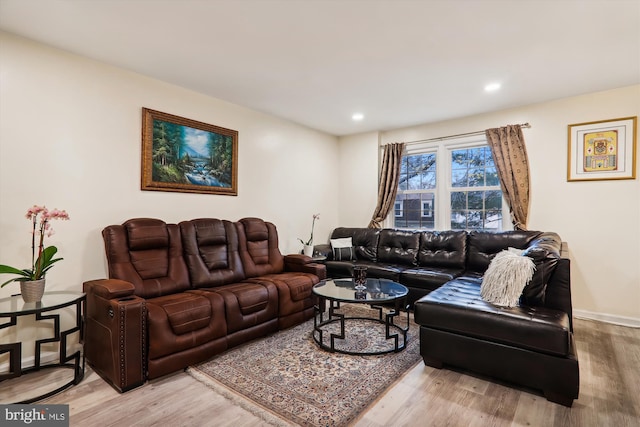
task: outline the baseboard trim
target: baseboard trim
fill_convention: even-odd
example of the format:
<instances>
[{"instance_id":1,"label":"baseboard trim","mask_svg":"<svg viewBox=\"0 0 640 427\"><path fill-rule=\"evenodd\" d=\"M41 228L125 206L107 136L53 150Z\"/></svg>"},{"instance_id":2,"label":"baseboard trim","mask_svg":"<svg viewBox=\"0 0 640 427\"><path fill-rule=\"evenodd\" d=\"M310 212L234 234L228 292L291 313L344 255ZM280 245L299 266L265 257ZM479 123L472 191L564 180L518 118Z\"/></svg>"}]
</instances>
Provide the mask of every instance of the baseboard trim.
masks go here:
<instances>
[{"instance_id":1,"label":"baseboard trim","mask_svg":"<svg viewBox=\"0 0 640 427\"><path fill-rule=\"evenodd\" d=\"M640 328L640 318L636 318L616 315L604 313L597 313L584 310L577 310L573 309L573 316L576 318L599 321L627 327Z\"/></svg>"}]
</instances>

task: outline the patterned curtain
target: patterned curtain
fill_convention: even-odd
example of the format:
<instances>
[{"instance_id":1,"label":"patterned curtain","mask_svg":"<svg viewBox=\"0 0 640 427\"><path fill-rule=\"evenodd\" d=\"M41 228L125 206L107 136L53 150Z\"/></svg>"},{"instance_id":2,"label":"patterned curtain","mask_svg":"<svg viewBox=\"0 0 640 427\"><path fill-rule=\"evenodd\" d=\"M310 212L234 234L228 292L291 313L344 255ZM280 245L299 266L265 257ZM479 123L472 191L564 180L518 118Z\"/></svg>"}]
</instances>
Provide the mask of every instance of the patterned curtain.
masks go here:
<instances>
[{"instance_id":1,"label":"patterned curtain","mask_svg":"<svg viewBox=\"0 0 640 427\"><path fill-rule=\"evenodd\" d=\"M510 125L503 127L486 130L486 136L491 148L505 198L510 207L511 219L515 230L526 230L528 217L530 184L529 183L529 169L528 158L522 131L520 125Z\"/></svg>"},{"instance_id":2,"label":"patterned curtain","mask_svg":"<svg viewBox=\"0 0 640 427\"><path fill-rule=\"evenodd\" d=\"M402 155L405 143L392 143L384 146L384 150L382 166L380 176L378 198L377 204L371 220L368 226L370 228L381 228L384 220L387 216L394 205L395 200L397 193Z\"/></svg>"}]
</instances>

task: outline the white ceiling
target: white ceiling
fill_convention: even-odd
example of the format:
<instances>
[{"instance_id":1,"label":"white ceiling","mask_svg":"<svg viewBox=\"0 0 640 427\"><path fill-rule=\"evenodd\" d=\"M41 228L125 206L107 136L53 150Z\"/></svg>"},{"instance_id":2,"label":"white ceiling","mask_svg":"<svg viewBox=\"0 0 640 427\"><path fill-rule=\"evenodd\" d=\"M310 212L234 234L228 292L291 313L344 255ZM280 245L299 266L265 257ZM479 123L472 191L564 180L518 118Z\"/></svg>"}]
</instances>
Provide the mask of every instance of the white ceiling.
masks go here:
<instances>
[{"instance_id":1,"label":"white ceiling","mask_svg":"<svg viewBox=\"0 0 640 427\"><path fill-rule=\"evenodd\" d=\"M137 72L336 135L397 128L465 116L640 83L640 0L451 0L445 1L353 0L0 0L0 29ZM487 83L502 82L502 90L489 94L482 89ZM350 120L355 111L366 115L360 123Z\"/></svg>"}]
</instances>

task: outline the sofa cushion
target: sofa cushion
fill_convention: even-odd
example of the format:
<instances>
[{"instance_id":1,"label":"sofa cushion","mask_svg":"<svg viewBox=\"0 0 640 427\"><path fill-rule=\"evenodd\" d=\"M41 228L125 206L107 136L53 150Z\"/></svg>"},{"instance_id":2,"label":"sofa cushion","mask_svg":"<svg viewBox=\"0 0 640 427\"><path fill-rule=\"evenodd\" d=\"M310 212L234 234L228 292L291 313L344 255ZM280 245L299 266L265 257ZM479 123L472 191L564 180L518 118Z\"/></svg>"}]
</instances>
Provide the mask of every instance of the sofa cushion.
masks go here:
<instances>
[{"instance_id":1,"label":"sofa cushion","mask_svg":"<svg viewBox=\"0 0 640 427\"><path fill-rule=\"evenodd\" d=\"M398 282L400 281L400 274L404 271L404 267L396 264L388 264L380 262L375 263L367 262L361 262L357 261L355 265L367 267L367 277L373 278L386 279Z\"/></svg>"},{"instance_id":2,"label":"sofa cushion","mask_svg":"<svg viewBox=\"0 0 640 427\"><path fill-rule=\"evenodd\" d=\"M338 227L332 232L331 239L351 237L355 253L355 258L359 260L376 262L377 258L377 251L380 231L379 229L363 228L354 228Z\"/></svg>"},{"instance_id":3,"label":"sofa cushion","mask_svg":"<svg viewBox=\"0 0 640 427\"><path fill-rule=\"evenodd\" d=\"M165 248L169 246L169 237L166 225L163 221L149 218L131 221L126 222L124 226L127 232L128 244L130 250L135 251L160 248Z\"/></svg>"},{"instance_id":4,"label":"sofa cushion","mask_svg":"<svg viewBox=\"0 0 640 427\"><path fill-rule=\"evenodd\" d=\"M570 322L567 314L562 311L540 307L535 308L524 306L510 308L498 307L483 301L480 295L481 279L462 276L453 280L416 301L414 315L416 323L431 328L476 338L554 355L568 356L571 337Z\"/></svg>"},{"instance_id":5,"label":"sofa cushion","mask_svg":"<svg viewBox=\"0 0 640 427\"><path fill-rule=\"evenodd\" d=\"M475 230L468 233L468 250L466 267L468 271L482 272L486 271L493 257L499 252L510 247L518 249L525 249L536 238L542 234L540 231L511 231L497 232L475 231Z\"/></svg>"},{"instance_id":6,"label":"sofa cushion","mask_svg":"<svg viewBox=\"0 0 640 427\"><path fill-rule=\"evenodd\" d=\"M187 265L192 286L198 288L205 288L235 283L244 279L244 272L240 258L238 237L235 225L228 221L210 218L204 218L181 222L179 226L183 243L185 261Z\"/></svg>"},{"instance_id":7,"label":"sofa cushion","mask_svg":"<svg viewBox=\"0 0 640 427\"><path fill-rule=\"evenodd\" d=\"M274 283L278 288L280 300L284 297L294 302L306 300L311 298L313 285L319 282L317 276L311 274L298 272L287 272L285 273L261 276L248 280L257 283L269 282Z\"/></svg>"},{"instance_id":8,"label":"sofa cushion","mask_svg":"<svg viewBox=\"0 0 640 427\"><path fill-rule=\"evenodd\" d=\"M244 269L245 277L255 277L266 274L281 273L284 269L284 258L278 248L278 235L275 225L258 218L244 218L235 223L238 235L239 251L241 261Z\"/></svg>"},{"instance_id":9,"label":"sofa cushion","mask_svg":"<svg viewBox=\"0 0 640 427\"><path fill-rule=\"evenodd\" d=\"M222 296L225 302L225 308L228 332L230 333L242 330L272 320L277 319L278 313L278 294L276 286L272 283L264 281L259 283L248 280L244 282L222 286L223 287L211 288Z\"/></svg>"},{"instance_id":10,"label":"sofa cushion","mask_svg":"<svg viewBox=\"0 0 640 427\"><path fill-rule=\"evenodd\" d=\"M175 334L179 335L206 327L210 321L211 315L211 306L208 299L192 293L180 293L157 298L151 302L157 305L166 313L170 326Z\"/></svg>"},{"instance_id":11,"label":"sofa cushion","mask_svg":"<svg viewBox=\"0 0 640 427\"><path fill-rule=\"evenodd\" d=\"M320 281L317 275L301 272L286 272L284 273L267 275L249 279L247 281L263 284L270 283L276 286L278 290L278 320L280 329L286 328L303 321L311 317L313 313L313 307L314 299L312 293L312 287Z\"/></svg>"},{"instance_id":12,"label":"sofa cushion","mask_svg":"<svg viewBox=\"0 0 640 427\"><path fill-rule=\"evenodd\" d=\"M168 295L189 289L190 283L188 272L183 256L183 249L179 230L176 224L167 224L160 220L147 218L137 218L126 221L123 225L114 225L106 227L102 232L104 240L109 270L109 277L126 281L134 285L136 295L143 298L152 298L164 295Z\"/></svg>"},{"instance_id":13,"label":"sofa cushion","mask_svg":"<svg viewBox=\"0 0 640 427\"><path fill-rule=\"evenodd\" d=\"M467 234L465 231L425 231L420 234L420 244L416 262L420 266L434 266L440 268L449 268L462 269L465 267Z\"/></svg>"},{"instance_id":14,"label":"sofa cushion","mask_svg":"<svg viewBox=\"0 0 640 427\"><path fill-rule=\"evenodd\" d=\"M325 264L327 271L327 276L333 278L350 277L352 276L354 261L338 261L326 260Z\"/></svg>"},{"instance_id":15,"label":"sofa cushion","mask_svg":"<svg viewBox=\"0 0 640 427\"><path fill-rule=\"evenodd\" d=\"M408 266L415 265L420 241L420 233L411 231L385 229L380 232L380 237L378 245L378 261L388 264L396 264Z\"/></svg>"},{"instance_id":16,"label":"sofa cushion","mask_svg":"<svg viewBox=\"0 0 640 427\"><path fill-rule=\"evenodd\" d=\"M427 290L433 290L447 282L459 276L463 273L463 269L459 269L436 267L412 267L402 271L400 275L400 283L410 287L419 288Z\"/></svg>"},{"instance_id":17,"label":"sofa cushion","mask_svg":"<svg viewBox=\"0 0 640 427\"><path fill-rule=\"evenodd\" d=\"M194 290L155 298L147 299L146 304L148 312L148 332L149 360L157 359L165 356L182 352L219 339L223 340L227 333L227 329L223 299L219 294ZM205 313L209 313L208 319Z\"/></svg>"}]
</instances>

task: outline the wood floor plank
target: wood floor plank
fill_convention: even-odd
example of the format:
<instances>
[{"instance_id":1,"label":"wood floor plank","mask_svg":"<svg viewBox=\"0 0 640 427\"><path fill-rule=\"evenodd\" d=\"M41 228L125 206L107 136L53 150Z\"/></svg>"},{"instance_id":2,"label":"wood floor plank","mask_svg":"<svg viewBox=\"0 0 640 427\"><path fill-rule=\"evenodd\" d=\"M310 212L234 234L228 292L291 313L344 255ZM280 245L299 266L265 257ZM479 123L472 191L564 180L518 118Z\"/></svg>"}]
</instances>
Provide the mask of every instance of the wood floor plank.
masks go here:
<instances>
[{"instance_id":1,"label":"wood floor plank","mask_svg":"<svg viewBox=\"0 0 640 427\"><path fill-rule=\"evenodd\" d=\"M571 409L549 402L537 391L520 388L484 377L450 369L434 369L421 363L412 369L353 424L360 427L405 426L546 426L625 426L640 426L640 329L623 327L599 322L575 319L575 334L580 366L580 396ZM88 368L86 376L82 383L42 402L70 404L71 426L162 426L173 425L196 426L252 427L266 425L265 421L213 391L183 372L161 378L124 394L118 393Z\"/></svg>"}]
</instances>

